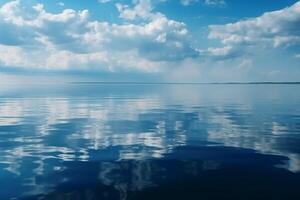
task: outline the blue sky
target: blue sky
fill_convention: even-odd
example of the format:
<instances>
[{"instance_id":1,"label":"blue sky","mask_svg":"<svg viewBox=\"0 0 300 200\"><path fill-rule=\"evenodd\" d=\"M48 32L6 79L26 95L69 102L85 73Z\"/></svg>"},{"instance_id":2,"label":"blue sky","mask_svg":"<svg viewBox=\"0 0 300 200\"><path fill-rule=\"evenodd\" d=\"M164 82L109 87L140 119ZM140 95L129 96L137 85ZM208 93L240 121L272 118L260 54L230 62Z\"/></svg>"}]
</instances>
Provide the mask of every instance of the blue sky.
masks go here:
<instances>
[{"instance_id":1,"label":"blue sky","mask_svg":"<svg viewBox=\"0 0 300 200\"><path fill-rule=\"evenodd\" d=\"M0 0L0 77L4 82L28 79L33 80L41 77L51 79L59 77L63 80L75 79L82 80L117 81L140 81L205 82L242 81L300 81L300 2L295 0L253 0L249 1L231 0L128 0L121 1L113 0L55 0L51 1L33 0L18 0L12 1Z\"/></svg>"}]
</instances>

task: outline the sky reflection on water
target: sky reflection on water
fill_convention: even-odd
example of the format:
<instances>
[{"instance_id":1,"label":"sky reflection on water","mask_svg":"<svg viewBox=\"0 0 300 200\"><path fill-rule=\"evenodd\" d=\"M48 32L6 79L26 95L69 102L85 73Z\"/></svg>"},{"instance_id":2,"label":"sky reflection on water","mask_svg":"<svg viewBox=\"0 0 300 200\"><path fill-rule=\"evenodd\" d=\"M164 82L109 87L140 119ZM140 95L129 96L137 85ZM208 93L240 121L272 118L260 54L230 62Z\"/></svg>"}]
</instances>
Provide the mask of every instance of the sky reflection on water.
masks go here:
<instances>
[{"instance_id":1,"label":"sky reflection on water","mask_svg":"<svg viewBox=\"0 0 300 200\"><path fill-rule=\"evenodd\" d=\"M214 181L239 187L240 193L227 197L236 198L248 192L250 198L256 192L249 190L262 179L259 175L267 178L257 185L257 190L266 189L267 197L279 198L288 194L292 197L299 195L293 188L299 187L300 157L300 97L298 85L127 85L67 85L59 88L55 86L11 88L1 88L0 93L0 184L2 188L0 192L0 199L20 198L31 199L76 199L147 199L156 194L162 198L170 188L178 188L174 183L182 184L192 197L200 196L211 199L221 198L210 192ZM280 192L275 189L280 186L270 180L284 181L287 187ZM238 176L248 179L249 185L239 183ZM175 192L173 198L181 199ZM199 188L206 188L206 192L199 190Z\"/></svg>"}]
</instances>

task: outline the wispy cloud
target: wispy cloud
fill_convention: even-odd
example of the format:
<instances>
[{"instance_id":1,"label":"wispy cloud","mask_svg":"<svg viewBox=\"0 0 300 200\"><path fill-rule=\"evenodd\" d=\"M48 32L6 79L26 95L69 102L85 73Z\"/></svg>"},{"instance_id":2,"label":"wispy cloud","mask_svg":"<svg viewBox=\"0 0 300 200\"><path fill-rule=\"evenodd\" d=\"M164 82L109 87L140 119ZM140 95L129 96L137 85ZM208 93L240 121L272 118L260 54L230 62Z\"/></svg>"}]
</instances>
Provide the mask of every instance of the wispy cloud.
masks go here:
<instances>
[{"instance_id":1,"label":"wispy cloud","mask_svg":"<svg viewBox=\"0 0 300 200\"><path fill-rule=\"evenodd\" d=\"M204 2L206 5L215 6L222 6L226 5L226 1L224 0L204 0Z\"/></svg>"},{"instance_id":2,"label":"wispy cloud","mask_svg":"<svg viewBox=\"0 0 300 200\"><path fill-rule=\"evenodd\" d=\"M203 5L214 6L222 6L226 5L226 1L224 0L201 0L203 1L197 0L180 0L181 4L185 6L193 5L194 4L199 2L203 2L205 4Z\"/></svg>"},{"instance_id":3,"label":"wispy cloud","mask_svg":"<svg viewBox=\"0 0 300 200\"><path fill-rule=\"evenodd\" d=\"M199 2L199 0L180 0L181 4L185 6L191 5L195 3Z\"/></svg>"}]
</instances>

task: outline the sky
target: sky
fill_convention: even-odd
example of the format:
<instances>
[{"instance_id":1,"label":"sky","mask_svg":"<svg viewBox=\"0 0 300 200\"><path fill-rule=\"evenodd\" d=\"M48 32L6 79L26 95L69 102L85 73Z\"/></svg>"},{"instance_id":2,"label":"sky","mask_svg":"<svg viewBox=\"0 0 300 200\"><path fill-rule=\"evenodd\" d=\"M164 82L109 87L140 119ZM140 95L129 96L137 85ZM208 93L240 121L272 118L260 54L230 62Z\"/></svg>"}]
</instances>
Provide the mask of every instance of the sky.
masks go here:
<instances>
[{"instance_id":1,"label":"sky","mask_svg":"<svg viewBox=\"0 0 300 200\"><path fill-rule=\"evenodd\" d=\"M229 82L274 81L300 81L300 1L294 0L177 0L55 0L48 1L37 0L0 0L0 83L32 81L55 81L59 80L70 81L111 81L196 82Z\"/></svg>"}]
</instances>

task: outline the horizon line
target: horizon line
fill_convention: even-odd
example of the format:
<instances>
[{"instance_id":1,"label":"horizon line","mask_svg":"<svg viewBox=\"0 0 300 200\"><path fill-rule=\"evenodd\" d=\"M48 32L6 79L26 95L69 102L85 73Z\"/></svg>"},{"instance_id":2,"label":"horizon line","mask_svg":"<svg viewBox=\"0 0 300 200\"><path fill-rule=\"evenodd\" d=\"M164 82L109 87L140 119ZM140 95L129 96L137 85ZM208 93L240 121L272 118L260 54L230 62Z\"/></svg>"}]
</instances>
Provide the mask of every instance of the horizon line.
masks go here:
<instances>
[{"instance_id":1,"label":"horizon line","mask_svg":"<svg viewBox=\"0 0 300 200\"><path fill-rule=\"evenodd\" d=\"M205 85L223 85L221 84L227 85L235 85L233 84L242 85L261 84L300 84L300 81L284 81L280 82L276 81L272 82L273 81L269 81L245 82L148 82L130 81L77 81L73 82L67 82L70 84L134 84L160 85Z\"/></svg>"}]
</instances>

